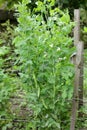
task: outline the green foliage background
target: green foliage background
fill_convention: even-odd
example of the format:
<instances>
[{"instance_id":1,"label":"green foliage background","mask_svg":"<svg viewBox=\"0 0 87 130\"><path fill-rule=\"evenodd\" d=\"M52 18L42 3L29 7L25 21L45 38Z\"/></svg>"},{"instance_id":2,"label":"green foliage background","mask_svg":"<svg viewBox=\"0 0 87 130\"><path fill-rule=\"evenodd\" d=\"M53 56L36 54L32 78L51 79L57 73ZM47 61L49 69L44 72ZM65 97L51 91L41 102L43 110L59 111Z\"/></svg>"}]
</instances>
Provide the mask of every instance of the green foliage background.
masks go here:
<instances>
[{"instance_id":1,"label":"green foliage background","mask_svg":"<svg viewBox=\"0 0 87 130\"><path fill-rule=\"evenodd\" d=\"M9 101L16 91L20 88L26 92L26 96L25 97L27 101L28 108L30 108L33 110L33 114L31 118L29 117L28 123L24 124L20 122L16 129L21 129L27 130L32 129L36 130L37 127L40 130L51 130L69 129L70 124L71 106L71 102L68 102L72 99L73 86L73 82L74 66L70 62L70 57L75 49L71 47L73 40L70 36L72 30L73 24L70 19L68 11L63 12L57 7L58 5L62 8L70 7L71 10L76 6L76 1L70 2L73 3L69 6L69 0L64 1L46 0L48 1L41 2L22 0L24 1L17 6L18 13L19 11L18 18L18 26L16 29L16 34L14 31L14 27L7 22L7 23L3 25L6 30L2 31L0 37L0 121L0 129L4 130L13 128L13 121L15 118L11 111ZM0 1L2 3L7 2L6 8L11 9L13 8L14 3L18 3L19 1L10 1L3 0L5 1ZM82 28L86 23L86 11L82 8ZM86 9L86 1L77 1L79 6ZM45 14L46 22L44 19L43 14ZM86 80L85 78L85 89L86 91ZM86 43L86 36L85 38L82 36ZM5 119L11 117L6 121ZM85 76L86 78L86 70L85 72ZM83 29L86 31L86 28Z\"/></svg>"}]
</instances>

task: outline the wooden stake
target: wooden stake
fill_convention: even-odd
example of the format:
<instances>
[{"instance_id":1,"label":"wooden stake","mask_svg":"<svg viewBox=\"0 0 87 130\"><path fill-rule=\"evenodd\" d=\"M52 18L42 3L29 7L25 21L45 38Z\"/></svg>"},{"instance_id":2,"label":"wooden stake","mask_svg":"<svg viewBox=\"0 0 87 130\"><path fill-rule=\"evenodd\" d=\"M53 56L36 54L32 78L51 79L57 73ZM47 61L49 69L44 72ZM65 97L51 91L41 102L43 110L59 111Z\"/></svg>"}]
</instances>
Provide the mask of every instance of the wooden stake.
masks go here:
<instances>
[{"instance_id":1,"label":"wooden stake","mask_svg":"<svg viewBox=\"0 0 87 130\"><path fill-rule=\"evenodd\" d=\"M77 45L80 40L80 10L79 9L75 9L74 12L74 20L75 24L74 31L74 45L77 46Z\"/></svg>"},{"instance_id":2,"label":"wooden stake","mask_svg":"<svg viewBox=\"0 0 87 130\"><path fill-rule=\"evenodd\" d=\"M75 45L77 50L75 62L75 77L74 81L75 79L74 84L74 91L73 95L72 110L71 119L70 130L75 130L76 119L77 117L78 103L78 97L79 83L80 72L79 65L81 61L81 51L82 53L81 47L79 42L80 38L79 30L80 28L80 13L79 9L75 9L74 12L74 20L75 24L74 33L74 45Z\"/></svg>"},{"instance_id":3,"label":"wooden stake","mask_svg":"<svg viewBox=\"0 0 87 130\"><path fill-rule=\"evenodd\" d=\"M77 46L77 53L76 58L75 71L75 75L74 88L73 100L72 105L72 110L71 121L70 130L75 130L75 125L77 116L78 112L77 114L78 109L78 105L79 93L79 87L80 77L79 79L80 75L80 69L82 56L83 50L83 42L79 42Z\"/></svg>"},{"instance_id":4,"label":"wooden stake","mask_svg":"<svg viewBox=\"0 0 87 130\"><path fill-rule=\"evenodd\" d=\"M84 58L83 54L84 52L84 44L85 43L81 42L82 49L81 60L80 67L80 71L79 84L79 100L80 98L78 108L79 112L78 113L78 117L79 119L83 118L83 114L80 110L83 105L83 72L84 74L83 69L84 69L83 66L84 62L83 64L84 60L83 62Z\"/></svg>"}]
</instances>

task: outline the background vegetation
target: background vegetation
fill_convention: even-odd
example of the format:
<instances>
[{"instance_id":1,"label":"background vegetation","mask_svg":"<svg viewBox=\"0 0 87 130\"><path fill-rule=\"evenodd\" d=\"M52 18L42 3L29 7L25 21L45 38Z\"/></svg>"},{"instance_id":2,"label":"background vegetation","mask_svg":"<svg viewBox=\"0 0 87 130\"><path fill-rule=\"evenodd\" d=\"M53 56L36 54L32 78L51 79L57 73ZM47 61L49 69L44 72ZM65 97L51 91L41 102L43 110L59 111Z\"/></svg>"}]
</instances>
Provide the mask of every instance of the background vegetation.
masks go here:
<instances>
[{"instance_id":1,"label":"background vegetation","mask_svg":"<svg viewBox=\"0 0 87 130\"><path fill-rule=\"evenodd\" d=\"M16 7L16 9L19 13L17 19L18 23L17 28L8 21L2 25L2 29L0 33L0 93L0 129L5 130L15 129L17 130L21 129L26 130L32 129L37 130L35 129L42 130L50 130L52 129L57 130L64 129L68 130L70 126L71 102L73 90L73 84L74 66L70 62L70 58L71 54L75 51L75 48L71 48L73 42L73 38L71 36L72 29L74 24L71 22L70 18L73 19L73 9L80 7L81 9L81 24L82 30L81 37L87 44L87 38L86 27L83 32L83 27L87 25L86 17L87 15L87 10L86 12L87 5L86 0L82 1L77 1L78 4L76 4L76 1L67 1L69 0L59 1L50 0L44 1L38 1L38 2L34 0L30 2L25 0L20 3L22 1L15 1L9 0L8 2L5 0L0 2L1 8L12 10L10 9L14 9L14 3L19 3ZM22 101L19 105L19 110L12 112L12 106L14 107L10 100L16 96L20 94L22 90ZM32 109L32 113L27 119L17 116L21 109L21 105L25 109L27 108L30 114ZM85 95L87 95L86 91L87 87L86 78L87 73L86 72L86 60L87 62L86 53L86 49L84 54L85 58L85 79L84 77L85 82L84 86L85 90ZM69 13L64 9L69 8ZM86 115L86 106L84 112ZM63 11L58 8L59 6ZM25 124L25 119L27 121ZM86 127L86 122L84 124ZM76 127L79 128L79 126Z\"/></svg>"}]
</instances>

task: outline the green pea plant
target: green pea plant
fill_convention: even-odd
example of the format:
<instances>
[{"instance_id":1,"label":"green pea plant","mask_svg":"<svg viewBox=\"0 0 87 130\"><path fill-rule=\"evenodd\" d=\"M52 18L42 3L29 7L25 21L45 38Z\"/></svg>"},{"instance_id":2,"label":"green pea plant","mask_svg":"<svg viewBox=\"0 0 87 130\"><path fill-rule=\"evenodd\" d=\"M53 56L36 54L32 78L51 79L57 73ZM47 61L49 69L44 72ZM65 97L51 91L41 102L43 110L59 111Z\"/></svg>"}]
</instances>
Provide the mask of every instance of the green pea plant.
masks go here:
<instances>
[{"instance_id":1,"label":"green pea plant","mask_svg":"<svg viewBox=\"0 0 87 130\"><path fill-rule=\"evenodd\" d=\"M23 83L23 88L26 92L26 98L28 102L28 106L33 112L33 114L31 119L28 124L27 122L26 130L58 130L63 129L68 130L69 128L70 123L71 105L71 101L73 90L73 80L74 68L72 64L70 62L70 57L74 50L72 46L72 42L73 40L70 34L74 25L72 21L71 23L70 17L67 10L63 12L58 8L53 9L54 1L55 0L44 0L43 2L39 1L36 3L37 7L33 9L33 11L30 10L27 5L32 1L26 0L21 1L23 2L16 5L18 13L18 26L16 30L18 34L15 39L14 38L13 45L14 43L16 48L15 52L18 54L17 62L19 62L19 66L21 82ZM43 18L45 17L46 19Z\"/></svg>"}]
</instances>

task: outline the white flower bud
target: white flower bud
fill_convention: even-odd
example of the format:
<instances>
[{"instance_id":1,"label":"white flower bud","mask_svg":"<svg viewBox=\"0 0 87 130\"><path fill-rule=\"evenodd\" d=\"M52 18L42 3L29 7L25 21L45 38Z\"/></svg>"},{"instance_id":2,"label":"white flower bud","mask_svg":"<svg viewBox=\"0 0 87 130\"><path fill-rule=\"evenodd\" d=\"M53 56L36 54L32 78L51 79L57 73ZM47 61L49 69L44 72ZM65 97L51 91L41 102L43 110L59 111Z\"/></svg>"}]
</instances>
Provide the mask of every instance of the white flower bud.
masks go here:
<instances>
[{"instance_id":1,"label":"white flower bud","mask_svg":"<svg viewBox=\"0 0 87 130\"><path fill-rule=\"evenodd\" d=\"M60 51L60 47L59 48L58 46L57 51Z\"/></svg>"},{"instance_id":2,"label":"white flower bud","mask_svg":"<svg viewBox=\"0 0 87 130\"><path fill-rule=\"evenodd\" d=\"M52 48L53 46L53 44L48 45Z\"/></svg>"}]
</instances>

